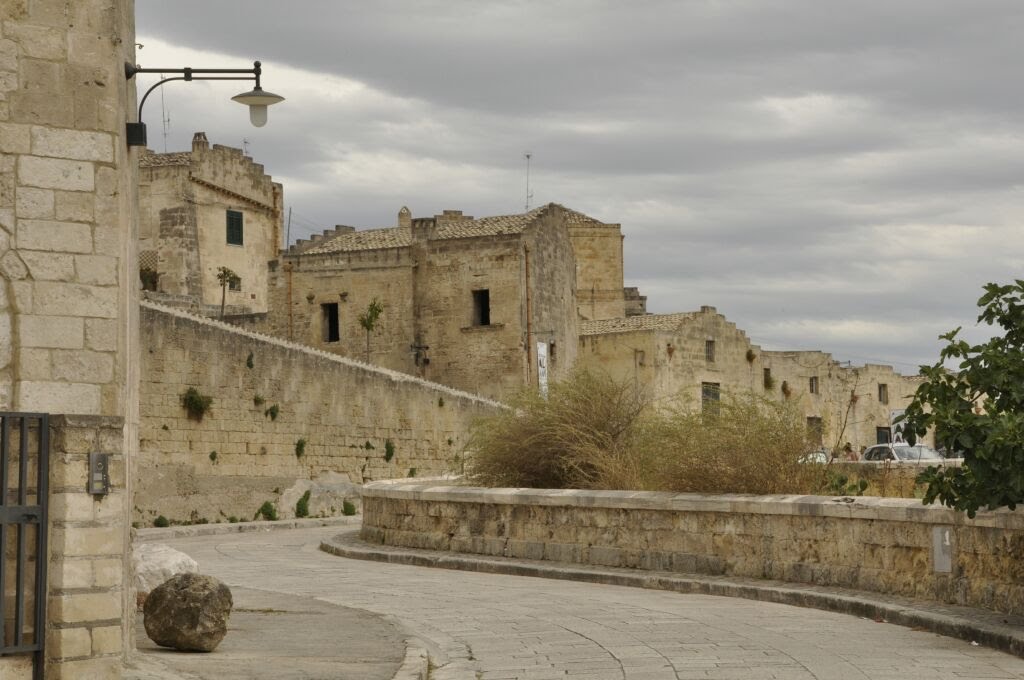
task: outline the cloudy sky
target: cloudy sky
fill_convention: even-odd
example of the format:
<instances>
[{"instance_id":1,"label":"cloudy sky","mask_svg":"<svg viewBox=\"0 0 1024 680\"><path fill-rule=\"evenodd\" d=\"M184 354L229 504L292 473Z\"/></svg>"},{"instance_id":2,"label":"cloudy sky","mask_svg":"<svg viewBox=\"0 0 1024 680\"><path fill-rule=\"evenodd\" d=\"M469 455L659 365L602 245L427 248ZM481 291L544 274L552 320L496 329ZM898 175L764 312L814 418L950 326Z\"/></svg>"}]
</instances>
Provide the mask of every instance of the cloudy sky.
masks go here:
<instances>
[{"instance_id":1,"label":"cloudy sky","mask_svg":"<svg viewBox=\"0 0 1024 680\"><path fill-rule=\"evenodd\" d=\"M712 304L765 348L830 350L840 361L891 363L906 374L937 359L937 335L962 324L969 339L986 337L974 323L982 284L1024 278L1024 92L1019 78L1024 55L1024 3L1019 0L594 0L378 0L374 2L231 0L137 0L138 62L145 67L247 67L256 58L264 63L263 87L288 98L270 110L267 127L251 128L245 110L228 97L249 87L246 83L169 83L149 98L144 115L153 149L186 150L194 130L205 130L211 142L246 148L284 186L293 240L341 223L363 228L393 225L403 204L419 217L457 208L475 216L522 212L527 200L525 151L531 152L530 207L553 201L623 226L627 285L639 286L652 312L686 311Z\"/></svg>"}]
</instances>

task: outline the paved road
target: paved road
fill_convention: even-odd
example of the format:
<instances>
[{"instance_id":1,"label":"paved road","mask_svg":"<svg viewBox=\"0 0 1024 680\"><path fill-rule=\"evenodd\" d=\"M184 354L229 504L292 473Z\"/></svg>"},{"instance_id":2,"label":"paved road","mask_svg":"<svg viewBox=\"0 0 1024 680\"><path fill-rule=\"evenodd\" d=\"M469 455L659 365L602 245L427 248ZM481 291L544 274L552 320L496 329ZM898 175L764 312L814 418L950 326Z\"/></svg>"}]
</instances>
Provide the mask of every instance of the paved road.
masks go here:
<instances>
[{"instance_id":1,"label":"paved road","mask_svg":"<svg viewBox=\"0 0 1024 680\"><path fill-rule=\"evenodd\" d=\"M948 680L1024 678L1024 660L950 638L840 614L753 601L541 579L423 568L344 559L318 551L319 540L338 531L329 528L174 539L167 543L195 557L202 571L233 585L307 597L395 616L411 631L434 648L432 680L680 680L703 679L732 680Z\"/></svg>"}]
</instances>

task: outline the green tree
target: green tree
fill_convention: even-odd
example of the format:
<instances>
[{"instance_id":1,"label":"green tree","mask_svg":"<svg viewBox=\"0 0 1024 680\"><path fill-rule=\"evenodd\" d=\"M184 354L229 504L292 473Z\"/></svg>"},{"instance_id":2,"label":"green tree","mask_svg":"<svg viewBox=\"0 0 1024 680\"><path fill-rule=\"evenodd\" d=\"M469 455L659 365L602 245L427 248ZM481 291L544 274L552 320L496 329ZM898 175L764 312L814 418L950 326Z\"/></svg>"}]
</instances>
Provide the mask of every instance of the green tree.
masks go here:
<instances>
[{"instance_id":1,"label":"green tree","mask_svg":"<svg viewBox=\"0 0 1024 680\"><path fill-rule=\"evenodd\" d=\"M237 274L227 267L222 266L218 268L217 278L222 288L222 299L220 313L220 318L223 318L225 309L226 297L226 291L229 285L238 285L241 280Z\"/></svg>"},{"instance_id":2,"label":"green tree","mask_svg":"<svg viewBox=\"0 0 1024 680\"><path fill-rule=\"evenodd\" d=\"M377 298L374 298L369 304L365 312L358 317L358 321L360 325L366 332L366 360L368 364L370 360L370 334L376 327L379 319L384 309L383 304L379 302Z\"/></svg>"},{"instance_id":3,"label":"green tree","mask_svg":"<svg viewBox=\"0 0 1024 680\"><path fill-rule=\"evenodd\" d=\"M921 372L925 379L905 413L906 431L911 441L934 427L937 445L964 453L964 465L959 468L929 468L919 476L919 481L928 484L923 503L939 502L973 517L980 507L1013 509L1024 500L1024 279L1009 285L987 284L977 304L983 309L977 321L1002 328L1003 333L975 346L959 338L960 327L941 336L947 343L935 365L922 367ZM945 369L944 364L956 362L957 370Z\"/></svg>"}]
</instances>

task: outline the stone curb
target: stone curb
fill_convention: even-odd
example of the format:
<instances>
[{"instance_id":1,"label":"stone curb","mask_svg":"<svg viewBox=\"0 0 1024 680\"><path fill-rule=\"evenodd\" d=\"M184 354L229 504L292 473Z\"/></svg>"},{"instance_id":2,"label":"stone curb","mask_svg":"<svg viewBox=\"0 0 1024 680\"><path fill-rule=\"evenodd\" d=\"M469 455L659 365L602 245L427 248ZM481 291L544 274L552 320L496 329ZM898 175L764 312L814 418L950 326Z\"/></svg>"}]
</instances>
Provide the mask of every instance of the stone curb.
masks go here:
<instances>
[{"instance_id":1,"label":"stone curb","mask_svg":"<svg viewBox=\"0 0 1024 680\"><path fill-rule=\"evenodd\" d=\"M132 542L147 542L179 538L225 534L294 529L305 529L323 527L357 525L361 523L361 516L354 516L296 519L288 520L241 522L237 523L223 523L177 526L162 528L152 528L132 529Z\"/></svg>"},{"instance_id":2,"label":"stone curb","mask_svg":"<svg viewBox=\"0 0 1024 680\"><path fill-rule=\"evenodd\" d=\"M430 663L428 651L417 638L407 638L406 643L406 651L404 659L399 669L393 677L393 680L428 680Z\"/></svg>"},{"instance_id":3,"label":"stone curb","mask_svg":"<svg viewBox=\"0 0 1024 680\"><path fill-rule=\"evenodd\" d=\"M742 598L832 611L923 630L971 642L1024 658L1024 618L981 609L887 596L868 592L775 581L636 570L499 557L472 555L368 544L359 539L358 529L350 529L320 543L320 550L336 556L406 565L554 579L643 588L683 593Z\"/></svg>"}]
</instances>

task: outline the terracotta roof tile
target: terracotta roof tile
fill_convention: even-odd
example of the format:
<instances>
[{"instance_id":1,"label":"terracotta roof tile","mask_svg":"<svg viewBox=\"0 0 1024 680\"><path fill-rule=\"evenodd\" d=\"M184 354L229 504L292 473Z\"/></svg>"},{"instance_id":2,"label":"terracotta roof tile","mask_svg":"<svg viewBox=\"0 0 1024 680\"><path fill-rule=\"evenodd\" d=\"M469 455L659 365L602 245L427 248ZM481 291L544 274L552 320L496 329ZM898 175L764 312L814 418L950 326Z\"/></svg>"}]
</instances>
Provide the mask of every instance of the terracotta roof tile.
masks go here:
<instances>
[{"instance_id":1,"label":"terracotta roof tile","mask_svg":"<svg viewBox=\"0 0 1024 680\"><path fill-rule=\"evenodd\" d=\"M189 165L192 159L192 152L176 152L160 154L149 152L139 157L139 163L140 167L153 167L166 166Z\"/></svg>"},{"instance_id":2,"label":"terracotta roof tile","mask_svg":"<svg viewBox=\"0 0 1024 680\"><path fill-rule=\"evenodd\" d=\"M579 332L580 336L632 332L649 330L660 331L673 331L680 327L685 321L695 318L699 313L694 311L685 313L663 314L651 314L621 318L581 321L579 325Z\"/></svg>"},{"instance_id":3,"label":"terracotta roof tile","mask_svg":"<svg viewBox=\"0 0 1024 680\"><path fill-rule=\"evenodd\" d=\"M526 213L485 217L477 219L452 215L438 218L433 240L468 238L521 233L544 212L556 205L552 203L534 209ZM406 247L411 244L411 230L404 226L342 233L313 243L300 244L292 248L292 253L315 254L361 251L385 248ZM602 224L601 222L582 213L558 206L565 212L567 224Z\"/></svg>"}]
</instances>

